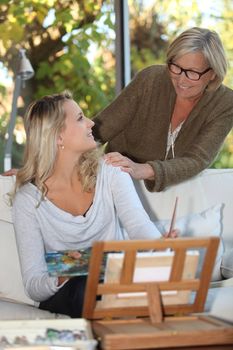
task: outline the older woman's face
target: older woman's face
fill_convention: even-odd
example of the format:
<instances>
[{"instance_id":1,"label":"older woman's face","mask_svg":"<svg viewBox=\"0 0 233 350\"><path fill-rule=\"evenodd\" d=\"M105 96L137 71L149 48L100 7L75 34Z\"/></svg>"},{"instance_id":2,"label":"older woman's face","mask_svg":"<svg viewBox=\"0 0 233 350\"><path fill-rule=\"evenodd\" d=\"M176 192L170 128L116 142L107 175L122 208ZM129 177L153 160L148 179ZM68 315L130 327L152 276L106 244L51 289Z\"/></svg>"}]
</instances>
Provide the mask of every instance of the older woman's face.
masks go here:
<instances>
[{"instance_id":1,"label":"older woman's face","mask_svg":"<svg viewBox=\"0 0 233 350\"><path fill-rule=\"evenodd\" d=\"M169 71L170 77L176 92L177 96L183 99L187 99L194 100L201 97L202 94L211 80L215 79L215 74L212 69L201 76L199 80L195 81L188 78L184 71L180 74L175 74ZM197 72L201 73L208 69L209 67L208 63L201 52L192 52L194 53L189 53L182 56L176 59L171 62L183 69Z\"/></svg>"}]
</instances>

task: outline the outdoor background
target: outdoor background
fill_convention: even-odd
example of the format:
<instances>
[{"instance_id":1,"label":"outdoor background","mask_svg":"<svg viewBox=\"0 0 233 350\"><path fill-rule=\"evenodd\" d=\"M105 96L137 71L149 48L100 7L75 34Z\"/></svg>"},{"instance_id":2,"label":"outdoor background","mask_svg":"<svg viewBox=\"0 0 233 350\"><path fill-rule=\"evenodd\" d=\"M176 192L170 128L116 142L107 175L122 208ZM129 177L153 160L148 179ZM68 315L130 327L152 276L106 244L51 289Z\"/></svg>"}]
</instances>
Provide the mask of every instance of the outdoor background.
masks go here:
<instances>
[{"instance_id":1,"label":"outdoor background","mask_svg":"<svg viewBox=\"0 0 233 350\"><path fill-rule=\"evenodd\" d=\"M25 48L27 55L35 71L35 76L30 80L26 82L18 102L18 115L14 134L13 155L13 167L20 167L22 161L23 147L25 140L22 119L25 109L29 102L43 95L62 91L68 89L72 91L75 99L80 105L86 115L90 118L112 101L115 95L115 64L114 43L115 35L114 28L115 20L113 0L0 0L0 173L3 169L3 156L8 123L10 114L14 85L14 74L16 67L19 48ZM164 63L167 46L172 39L188 27L198 26L206 27L216 30L222 38L227 54L229 65L228 73L224 83L233 89L233 0L227 0L152 0L129 0L131 52L131 78L139 70L151 64ZM227 138L221 152L212 167L228 168L233 167L233 130Z\"/></svg>"}]
</instances>

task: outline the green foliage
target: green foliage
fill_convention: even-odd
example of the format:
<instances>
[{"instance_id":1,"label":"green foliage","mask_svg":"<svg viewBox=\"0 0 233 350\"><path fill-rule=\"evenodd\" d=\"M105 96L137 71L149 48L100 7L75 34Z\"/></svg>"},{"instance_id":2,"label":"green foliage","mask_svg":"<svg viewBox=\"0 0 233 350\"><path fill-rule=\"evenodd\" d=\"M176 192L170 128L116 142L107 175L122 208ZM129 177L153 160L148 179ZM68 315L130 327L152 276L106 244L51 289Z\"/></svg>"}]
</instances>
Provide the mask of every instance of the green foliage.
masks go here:
<instances>
[{"instance_id":1,"label":"green foliage","mask_svg":"<svg viewBox=\"0 0 233 350\"><path fill-rule=\"evenodd\" d=\"M211 167L214 168L233 168L233 131L231 131L226 140L221 151L215 161L212 165Z\"/></svg>"},{"instance_id":2,"label":"green foliage","mask_svg":"<svg viewBox=\"0 0 233 350\"><path fill-rule=\"evenodd\" d=\"M85 114L93 115L113 98L114 90L114 82L112 78L112 70L103 69L97 74L93 50L98 51L100 48L104 52L111 41L107 37L107 33L113 26L111 18L112 6L110 1L98 0L78 1L64 0L45 0L41 1L35 0L18 0L10 1L3 0L0 4L0 29L3 34L0 39L0 54L2 62L9 70L15 72L16 51L21 47L25 47L29 58L36 73L34 78L30 85L30 91L25 91L28 101L45 94L61 91L67 88L71 90L79 100L86 100L86 95L91 95L91 103L86 104ZM102 89L100 73L103 74L103 79L110 83L108 96ZM104 55L100 64L105 65ZM105 24L100 28L100 19ZM87 94L85 84L89 87Z\"/></svg>"},{"instance_id":3,"label":"green foliage","mask_svg":"<svg viewBox=\"0 0 233 350\"><path fill-rule=\"evenodd\" d=\"M6 123L7 116L6 118L6 113L2 113L0 119L0 151L0 160L3 160L4 158L4 147L5 141L4 136L6 132L6 128L7 122ZM0 165L0 174L3 169L3 162L1 162Z\"/></svg>"},{"instance_id":4,"label":"green foliage","mask_svg":"<svg viewBox=\"0 0 233 350\"><path fill-rule=\"evenodd\" d=\"M26 88L21 92L24 105L18 110L18 114L23 116L27 104L33 100L46 94L60 92L66 89L70 90L83 109L85 114L90 117L94 115L113 99L115 90L114 65L113 53L110 58L113 62L110 69L105 69L109 64L109 58L106 54L112 46L112 40L108 38L109 31L113 28L112 18L113 4L108 0L29 0L1 0L0 5L0 61L8 70L11 75L16 69L17 57L19 48L25 48L28 56L35 71L35 77L26 83ZM4 142L5 128L0 127L1 148L2 152ZM3 101L3 110L9 110L9 100ZM13 151L13 162L17 162L17 146ZM0 96L3 96L4 89L0 86ZM3 119L0 108L0 118Z\"/></svg>"},{"instance_id":5,"label":"green foliage","mask_svg":"<svg viewBox=\"0 0 233 350\"><path fill-rule=\"evenodd\" d=\"M73 92L74 97L80 104L86 115L90 117L105 106L109 102L113 99L114 93L114 70L106 71L106 69L98 69L98 67L105 67L104 57L97 52L98 47L95 48L95 61L90 63L87 57L87 52L89 48L91 41L102 42L105 38L103 34L98 32L98 29L96 25L86 26L85 30L75 35L75 41L71 39L67 40L66 52L55 60L53 64L49 62L43 62L39 64L37 72L37 79L39 83L38 90L34 97L40 97L51 92L51 86L40 83L49 78L53 83L52 91L57 92L67 89ZM103 80L108 84L108 91L105 90L103 86Z\"/></svg>"}]
</instances>

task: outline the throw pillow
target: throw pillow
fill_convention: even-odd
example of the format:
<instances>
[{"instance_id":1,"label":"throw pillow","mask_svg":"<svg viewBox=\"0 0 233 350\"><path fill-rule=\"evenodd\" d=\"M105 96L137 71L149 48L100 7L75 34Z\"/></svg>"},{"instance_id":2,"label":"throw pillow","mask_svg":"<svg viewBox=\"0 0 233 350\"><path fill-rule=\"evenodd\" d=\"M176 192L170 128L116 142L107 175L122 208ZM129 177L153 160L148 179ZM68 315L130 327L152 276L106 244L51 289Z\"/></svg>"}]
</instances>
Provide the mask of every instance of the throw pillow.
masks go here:
<instances>
[{"instance_id":1,"label":"throw pillow","mask_svg":"<svg viewBox=\"0 0 233 350\"><path fill-rule=\"evenodd\" d=\"M221 266L221 272L223 277L225 278L229 278L233 277L233 249L229 249L231 250L225 252L222 259Z\"/></svg>"},{"instance_id":2,"label":"throw pillow","mask_svg":"<svg viewBox=\"0 0 233 350\"><path fill-rule=\"evenodd\" d=\"M183 217L177 218L174 227L179 230L180 236L192 237L196 237L215 236L220 237L220 243L215 263L214 269L212 275L212 281L220 280L221 276L220 267L224 249L223 243L221 238L222 232L222 218L223 204L219 204L209 208L202 212L188 215ZM156 225L161 233L167 232L169 231L170 221L171 219L167 220L161 220L156 222ZM198 273L200 274L201 262L198 269ZM203 257L199 260L202 261Z\"/></svg>"},{"instance_id":3,"label":"throw pillow","mask_svg":"<svg viewBox=\"0 0 233 350\"><path fill-rule=\"evenodd\" d=\"M16 244L15 235L13 227L13 224L6 222L0 220L0 225L1 229L0 234L0 289L0 299L10 299L19 302L34 305L34 303L25 293L21 274L19 261L17 249Z\"/></svg>"}]
</instances>

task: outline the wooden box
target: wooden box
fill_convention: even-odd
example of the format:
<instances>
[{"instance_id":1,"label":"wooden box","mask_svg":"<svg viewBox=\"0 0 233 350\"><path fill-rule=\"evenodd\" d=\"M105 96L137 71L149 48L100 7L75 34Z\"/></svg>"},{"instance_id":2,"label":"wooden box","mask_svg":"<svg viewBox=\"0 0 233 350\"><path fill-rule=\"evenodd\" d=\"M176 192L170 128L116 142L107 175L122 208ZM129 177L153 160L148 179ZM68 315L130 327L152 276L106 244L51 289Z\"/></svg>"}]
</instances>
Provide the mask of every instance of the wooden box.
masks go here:
<instances>
[{"instance_id":1,"label":"wooden box","mask_svg":"<svg viewBox=\"0 0 233 350\"><path fill-rule=\"evenodd\" d=\"M58 320L50 319L45 320L40 320L0 321L0 349L5 349L9 350L14 348L27 350L31 349L38 350L45 350L58 348L62 348L67 350L71 349L80 350L96 350L97 342L93 337L90 322L83 319L56 319Z\"/></svg>"},{"instance_id":2,"label":"wooden box","mask_svg":"<svg viewBox=\"0 0 233 350\"><path fill-rule=\"evenodd\" d=\"M204 239L182 238L161 240L145 241L96 242L93 247L89 268L89 273L86 290L83 313L83 317L92 320L92 328L101 345L101 349L147 349L186 348L196 346L221 346L233 344L233 325L209 316L204 316L203 311L219 241L215 236ZM173 252L173 257L170 262L170 273L167 281L135 281L135 272L139 251L150 251L163 252L169 249ZM123 256L121 268L117 273L119 278L112 281L107 279L101 280L103 260L106 252L121 252ZM200 276L191 273L189 277L184 271L188 262L186 253L191 250L205 251ZM130 294L132 299L127 303L115 302L115 298L106 303L105 296L111 295L118 296L122 294ZM181 298L173 298L170 303L161 294L170 292L175 293ZM138 297L138 293L144 294L144 303L134 302ZM184 297L183 291L189 293L189 297Z\"/></svg>"}]
</instances>

